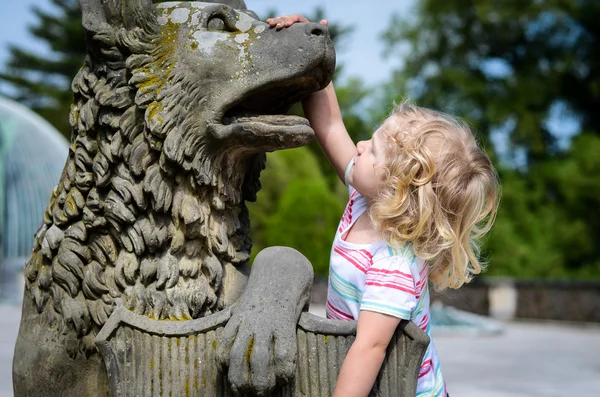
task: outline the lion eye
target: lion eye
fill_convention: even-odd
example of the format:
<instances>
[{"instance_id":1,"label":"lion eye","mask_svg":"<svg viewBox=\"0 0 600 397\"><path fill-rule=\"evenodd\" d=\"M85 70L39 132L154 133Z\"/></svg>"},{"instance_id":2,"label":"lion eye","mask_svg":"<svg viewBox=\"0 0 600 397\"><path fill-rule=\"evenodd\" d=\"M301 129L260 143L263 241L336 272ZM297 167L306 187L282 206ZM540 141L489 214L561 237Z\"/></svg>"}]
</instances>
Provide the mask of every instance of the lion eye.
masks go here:
<instances>
[{"instance_id":1,"label":"lion eye","mask_svg":"<svg viewBox=\"0 0 600 397\"><path fill-rule=\"evenodd\" d=\"M218 16L215 16L208 20L207 25L207 29L210 30L214 30L221 31L225 30L225 26L226 26L225 22L222 18Z\"/></svg>"},{"instance_id":2,"label":"lion eye","mask_svg":"<svg viewBox=\"0 0 600 397\"><path fill-rule=\"evenodd\" d=\"M236 13L231 7L223 5L219 5L211 11L206 21L206 30L217 31L235 32L237 31L236 22Z\"/></svg>"}]
</instances>

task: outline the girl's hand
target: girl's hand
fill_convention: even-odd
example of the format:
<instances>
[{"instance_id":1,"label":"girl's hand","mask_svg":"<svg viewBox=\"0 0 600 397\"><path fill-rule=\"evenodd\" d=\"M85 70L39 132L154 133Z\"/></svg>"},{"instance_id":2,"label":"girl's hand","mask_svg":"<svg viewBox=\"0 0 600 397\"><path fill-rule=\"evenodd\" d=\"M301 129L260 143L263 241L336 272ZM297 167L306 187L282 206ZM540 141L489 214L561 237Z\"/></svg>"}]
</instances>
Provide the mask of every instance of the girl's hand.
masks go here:
<instances>
[{"instance_id":1,"label":"girl's hand","mask_svg":"<svg viewBox=\"0 0 600 397\"><path fill-rule=\"evenodd\" d=\"M271 27L275 27L278 31L285 27L289 27L295 23L305 23L310 22L306 18L302 16L297 14L292 14L294 15L289 15L272 18L268 18L266 21ZM319 22L327 27L328 21L324 19Z\"/></svg>"}]
</instances>

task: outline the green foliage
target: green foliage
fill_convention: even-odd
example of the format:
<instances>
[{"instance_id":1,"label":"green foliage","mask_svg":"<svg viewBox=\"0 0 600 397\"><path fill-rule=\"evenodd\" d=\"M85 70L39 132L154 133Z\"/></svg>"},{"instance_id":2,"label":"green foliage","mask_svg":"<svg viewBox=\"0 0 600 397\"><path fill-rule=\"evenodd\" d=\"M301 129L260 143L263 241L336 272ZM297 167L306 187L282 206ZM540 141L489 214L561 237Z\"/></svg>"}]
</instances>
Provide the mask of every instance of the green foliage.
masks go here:
<instances>
[{"instance_id":1,"label":"green foliage","mask_svg":"<svg viewBox=\"0 0 600 397\"><path fill-rule=\"evenodd\" d=\"M354 141L368 139L375 126L372 120L384 120L392 101L407 96L422 105L461 115L471 124L499 168L503 187L503 198L495 226L486 242L483 253L490 263L488 274L527 277L600 277L600 271L600 181L600 112L596 111L600 102L600 41L598 25L600 3L592 0L571 0L511 1L423 0L416 3L415 12L404 17L394 16L382 37L388 56L401 58L402 66L382 88L376 99L360 79L336 80L336 89L345 124ZM331 242L347 194L316 142L305 148L271 153L261 179L263 186L256 203L249 203L255 252L269 245L289 245L306 254L321 274L326 271ZM52 10L32 9L38 19L30 28L31 35L48 45L51 55L45 56L20 48L10 47L10 59L0 73L1 92L34 109L66 135L71 131L67 122L71 101L70 82L84 60L85 48L77 0L51 0ZM352 28L330 21L330 31L338 52L343 51ZM575 137L560 130L566 124L549 121L562 118L575 126ZM307 18L316 21L327 17L320 8ZM365 101L374 99L379 106L365 110ZM291 112L301 115L301 107L295 106ZM344 65L338 65L336 77L340 76Z\"/></svg>"},{"instance_id":2,"label":"green foliage","mask_svg":"<svg viewBox=\"0 0 600 397\"><path fill-rule=\"evenodd\" d=\"M329 258L334 235L344 206L335 198L320 180L293 180L284 191L278 204L277 212L268 222L264 233L266 246L275 246L280 245L292 247L304 254L311 262L317 275L327 275L329 266Z\"/></svg>"},{"instance_id":3,"label":"green foliage","mask_svg":"<svg viewBox=\"0 0 600 397\"><path fill-rule=\"evenodd\" d=\"M589 134L583 134L575 138L567 156L532 167L526 176L514 171L505 171L502 176L503 182L503 203L488 243L491 264L489 273L493 275L509 275L540 278L583 277L598 277L600 273L600 260L596 244L600 219L600 182L598 176L600 172L600 138Z\"/></svg>"},{"instance_id":4,"label":"green foliage","mask_svg":"<svg viewBox=\"0 0 600 397\"><path fill-rule=\"evenodd\" d=\"M251 235L253 242L252 259L265 247L276 245L290 246L300 251L311 260L316 272L326 274L328 261L323 262L323 258L328 258L335 229L343 211L344 201L337 198L329 188L313 153L306 147L273 152L267 155L267 168L261 173L261 183L263 187L258 194L256 203L247 203L251 222Z\"/></svg>"},{"instance_id":5,"label":"green foliage","mask_svg":"<svg viewBox=\"0 0 600 397\"><path fill-rule=\"evenodd\" d=\"M490 253L488 275L507 275L523 277L550 277L555 278L565 276L563 259L559 249L555 244L555 236L552 232L558 221L559 213L553 211L553 206L546 202L544 188L534 181L528 181L516 172L508 171L503 174L503 202L487 244L487 251Z\"/></svg>"},{"instance_id":6,"label":"green foliage","mask_svg":"<svg viewBox=\"0 0 600 397\"><path fill-rule=\"evenodd\" d=\"M344 124L351 138L356 142L361 140L370 139L371 134L375 130L364 114L360 107L363 100L368 97L369 92L360 79L356 78L352 78L343 83L335 83L335 89L342 114ZM347 198L347 190L330 164L329 161L316 140L308 146L315 156L327 182L329 188L337 194L340 199ZM299 106L291 111L297 114L303 114Z\"/></svg>"},{"instance_id":7,"label":"green foliage","mask_svg":"<svg viewBox=\"0 0 600 397\"><path fill-rule=\"evenodd\" d=\"M348 193L315 140L308 147L271 153L267 155L267 167L261 175L262 190L259 192L256 203L248 203L251 221L251 235L253 242L252 260L261 249L268 246L281 245L293 247L305 255L313 264L316 274L326 275L328 271L329 257L333 239ZM343 83L336 83L336 89L345 124L353 140L369 138L371 129L361 114L359 106L368 93L360 79L350 79ZM353 28L329 20L329 32L338 52ZM319 21L327 18L322 9L317 8L312 15L305 15L311 21ZM299 115L303 114L300 103L291 109L289 113ZM334 77L340 75L343 66L338 64ZM277 11L271 11L266 18L278 15Z\"/></svg>"},{"instance_id":8,"label":"green foliage","mask_svg":"<svg viewBox=\"0 0 600 397\"><path fill-rule=\"evenodd\" d=\"M258 193L256 202L247 203L250 215L251 227L251 236L253 240L253 252L256 253L267 246L263 235L263 231L270 219L276 214L278 203L283 193L291 181L317 181L325 185L322 174L314 156L307 148L298 148L267 153L267 167L261 174L261 182L262 188Z\"/></svg>"},{"instance_id":9,"label":"green foliage","mask_svg":"<svg viewBox=\"0 0 600 397\"><path fill-rule=\"evenodd\" d=\"M362 102L368 97L369 91L360 78L351 78L343 83L335 83L335 89L342 114L344 124L351 138L356 142L361 140L370 139L371 134L375 129L361 108ZM315 140L308 146L314 155L330 189L341 199L347 198L347 191L316 140ZM300 103L291 108L289 114L304 116Z\"/></svg>"},{"instance_id":10,"label":"green foliage","mask_svg":"<svg viewBox=\"0 0 600 397\"><path fill-rule=\"evenodd\" d=\"M483 0L475 2L464 0L425 0L417 3L416 14L409 19L394 16L383 36L389 56L403 56L404 67L398 70L383 91L383 100L398 99L400 93L422 105L461 115L471 123L498 164L503 186L503 199L494 229L489 237L485 250L490 262L488 274L528 277L600 277L600 248L596 243L600 237L600 137L600 114L596 111L600 100L600 56L598 20L600 16L600 3L592 1L548 0L529 2ZM561 129L566 123L575 126L575 136L569 146L570 137Z\"/></svg>"},{"instance_id":11,"label":"green foliage","mask_svg":"<svg viewBox=\"0 0 600 397\"><path fill-rule=\"evenodd\" d=\"M405 55L405 67L396 74L390 95L407 94L424 106L431 106L463 115L483 134L488 135L498 129L503 129L508 136L513 154L516 149L524 150L529 162L552 156L557 152L556 139L545 122L556 103L564 103L570 112L580 117L584 129L600 132L600 117L596 111L600 96L600 52L597 45L599 32L596 21L600 14L599 2L567 0L546 0L530 2L484 0L475 2L464 0L426 0L418 2L417 18L402 20L396 15L383 35L389 55L397 55L400 51Z\"/></svg>"},{"instance_id":12,"label":"green foliage","mask_svg":"<svg viewBox=\"0 0 600 397\"><path fill-rule=\"evenodd\" d=\"M78 0L51 0L55 12L47 12L36 6L31 9L37 17L37 21L29 27L29 32L37 39L45 43L52 54L51 56L37 54L31 51L13 46L9 47L10 57L4 69L0 74L0 81L8 84L12 89L2 93L31 108L55 126L65 137L70 138L70 127L68 123L68 116L72 99L72 94L69 88L72 79L82 65L85 53L85 42L81 25L81 16Z\"/></svg>"}]
</instances>

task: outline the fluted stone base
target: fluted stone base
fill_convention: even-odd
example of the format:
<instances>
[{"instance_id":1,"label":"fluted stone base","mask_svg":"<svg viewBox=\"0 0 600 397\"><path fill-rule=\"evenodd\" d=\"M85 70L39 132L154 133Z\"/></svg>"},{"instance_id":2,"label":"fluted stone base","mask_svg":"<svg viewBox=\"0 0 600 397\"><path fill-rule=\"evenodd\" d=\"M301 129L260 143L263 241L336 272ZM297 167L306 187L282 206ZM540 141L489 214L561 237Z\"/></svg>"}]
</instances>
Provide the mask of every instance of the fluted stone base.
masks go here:
<instances>
[{"instance_id":1,"label":"fluted stone base","mask_svg":"<svg viewBox=\"0 0 600 397\"><path fill-rule=\"evenodd\" d=\"M180 322L170 321L156 321L134 313L120 306L112 315L95 340L107 366L112 397L139 396L206 396L225 397L233 395L227 381L227 375L219 371L216 361L217 348L223 328L230 316L230 311L226 310L200 319ZM275 391L272 397L328 397L332 395L342 363L355 337L356 331L356 321L327 320L309 313L303 313L297 326L297 364L295 382ZM414 396L419 368L430 338L412 322L402 321L389 346L384 364L370 396L391 397Z\"/></svg>"}]
</instances>

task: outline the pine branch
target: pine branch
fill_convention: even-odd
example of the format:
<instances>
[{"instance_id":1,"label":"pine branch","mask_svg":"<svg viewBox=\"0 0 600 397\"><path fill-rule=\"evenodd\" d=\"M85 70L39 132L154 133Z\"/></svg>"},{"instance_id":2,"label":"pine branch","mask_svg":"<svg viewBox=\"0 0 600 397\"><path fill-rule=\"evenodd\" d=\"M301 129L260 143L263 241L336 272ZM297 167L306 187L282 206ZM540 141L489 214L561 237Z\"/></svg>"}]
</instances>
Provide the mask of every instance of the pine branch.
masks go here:
<instances>
[{"instance_id":1,"label":"pine branch","mask_svg":"<svg viewBox=\"0 0 600 397\"><path fill-rule=\"evenodd\" d=\"M52 60L47 57L39 56L29 51L21 49L12 45L9 49L11 56L7 64L8 74L12 74L11 70L27 71L60 76L71 79L80 67L84 58L74 59L71 57L62 56L61 59Z\"/></svg>"}]
</instances>

